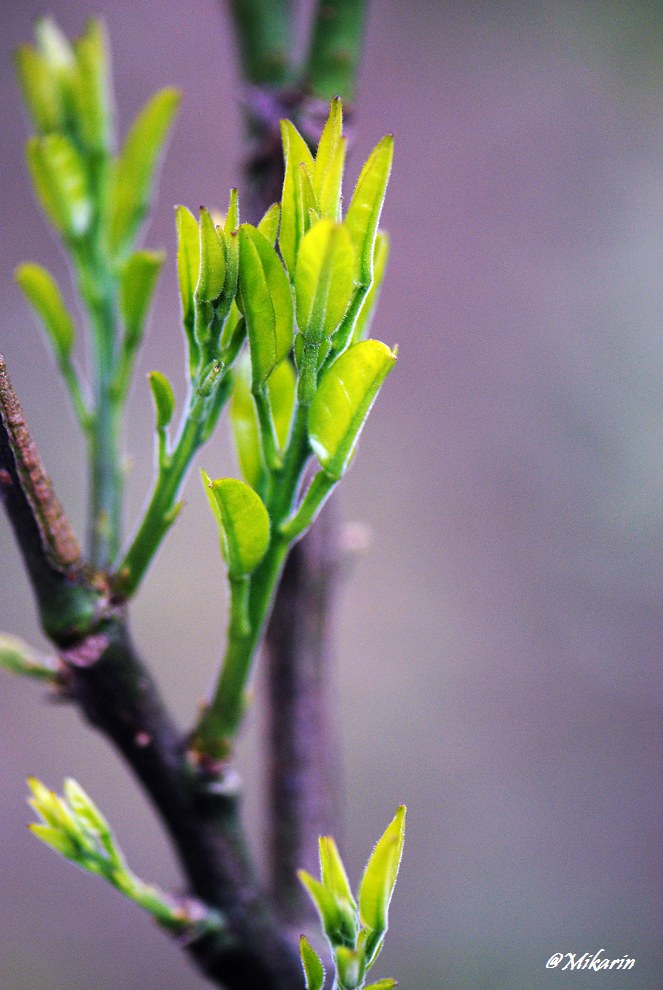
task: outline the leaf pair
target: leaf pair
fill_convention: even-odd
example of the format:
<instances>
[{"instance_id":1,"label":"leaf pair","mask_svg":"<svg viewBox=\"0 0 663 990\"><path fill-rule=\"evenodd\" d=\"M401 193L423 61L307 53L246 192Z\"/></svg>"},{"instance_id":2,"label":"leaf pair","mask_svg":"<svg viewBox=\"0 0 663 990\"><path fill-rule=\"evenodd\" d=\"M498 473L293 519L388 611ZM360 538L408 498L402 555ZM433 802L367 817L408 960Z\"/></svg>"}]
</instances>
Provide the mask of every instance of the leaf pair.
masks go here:
<instances>
[{"instance_id":1,"label":"leaf pair","mask_svg":"<svg viewBox=\"0 0 663 990\"><path fill-rule=\"evenodd\" d=\"M321 919L323 930L332 950L339 990L386 990L396 985L394 980L383 980L365 988L364 977L377 959L388 925L388 911L402 855L405 823L405 806L402 805L378 842L366 866L356 901L352 894L345 869L334 840L330 837L321 837L319 841L321 880L317 881L303 869L298 875L314 903ZM324 982L324 968L320 959L303 935L300 950L308 990L322 990Z\"/></svg>"}]
</instances>

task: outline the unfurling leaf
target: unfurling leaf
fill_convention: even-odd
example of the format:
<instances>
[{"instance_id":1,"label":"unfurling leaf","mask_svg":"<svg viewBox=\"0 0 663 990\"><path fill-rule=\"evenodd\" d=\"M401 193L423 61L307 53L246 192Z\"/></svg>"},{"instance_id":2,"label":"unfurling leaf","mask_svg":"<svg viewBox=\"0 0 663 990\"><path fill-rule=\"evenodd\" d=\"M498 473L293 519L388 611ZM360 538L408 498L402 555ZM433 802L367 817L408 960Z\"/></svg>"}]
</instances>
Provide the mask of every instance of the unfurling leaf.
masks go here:
<instances>
[{"instance_id":1,"label":"unfurling leaf","mask_svg":"<svg viewBox=\"0 0 663 990\"><path fill-rule=\"evenodd\" d=\"M238 480L229 478L213 481L202 471L203 480L213 512L218 523L222 554L227 565L230 579L234 579L249 575L257 568L265 554L269 543L270 527L269 515L261 499L250 486Z\"/></svg>"},{"instance_id":2,"label":"unfurling leaf","mask_svg":"<svg viewBox=\"0 0 663 990\"><path fill-rule=\"evenodd\" d=\"M92 209L85 167L79 154L69 139L61 134L49 134L43 137L33 137L28 142L26 150L28 163L36 193L51 222L63 236L74 239L82 237L88 230L92 217Z\"/></svg>"},{"instance_id":3,"label":"unfurling leaf","mask_svg":"<svg viewBox=\"0 0 663 990\"><path fill-rule=\"evenodd\" d=\"M128 134L116 165L110 198L110 214L108 238L111 251L116 254L123 254L134 238L148 208L158 163L180 102L180 95L178 90L167 88L156 93L138 113Z\"/></svg>"},{"instance_id":4,"label":"unfurling leaf","mask_svg":"<svg viewBox=\"0 0 663 990\"><path fill-rule=\"evenodd\" d=\"M342 135L342 104L338 97L331 101L329 115L321 136L315 159L313 175L313 187L321 217L336 221L340 219L341 197L346 145L346 140Z\"/></svg>"},{"instance_id":5,"label":"unfurling leaf","mask_svg":"<svg viewBox=\"0 0 663 990\"><path fill-rule=\"evenodd\" d=\"M368 286L372 280L375 240L393 159L393 135L386 135L375 147L362 169L344 221L350 231L357 254L357 262L356 277L359 284Z\"/></svg>"},{"instance_id":6,"label":"unfurling leaf","mask_svg":"<svg viewBox=\"0 0 663 990\"><path fill-rule=\"evenodd\" d=\"M330 890L339 901L346 901L351 908L356 909L356 905L350 887L346 871L334 839L330 836L319 836L319 857L322 883Z\"/></svg>"},{"instance_id":7,"label":"unfurling leaf","mask_svg":"<svg viewBox=\"0 0 663 990\"><path fill-rule=\"evenodd\" d=\"M139 250L130 255L122 269L119 294L120 308L126 332L125 347L130 351L135 350L141 338L158 278L166 259L165 251L157 252L145 250Z\"/></svg>"},{"instance_id":8,"label":"unfurling leaf","mask_svg":"<svg viewBox=\"0 0 663 990\"><path fill-rule=\"evenodd\" d=\"M376 845L366 867L359 889L359 907L362 924L373 932L383 934L388 929L388 911L402 855L404 836L406 808L402 804L398 809L395 816Z\"/></svg>"},{"instance_id":9,"label":"unfurling leaf","mask_svg":"<svg viewBox=\"0 0 663 990\"><path fill-rule=\"evenodd\" d=\"M239 230L239 283L246 320L251 357L252 373L252 388L255 392L262 387L277 364L289 354L292 344L294 324L294 313L291 290L286 274L275 250L257 229L244 223Z\"/></svg>"},{"instance_id":10,"label":"unfurling leaf","mask_svg":"<svg viewBox=\"0 0 663 990\"><path fill-rule=\"evenodd\" d=\"M330 337L340 322L348 306L354 287L355 254L350 236L346 228L329 220L321 220L306 233L300 244L295 281L297 324L306 342L320 343L324 337Z\"/></svg>"},{"instance_id":11,"label":"unfurling leaf","mask_svg":"<svg viewBox=\"0 0 663 990\"><path fill-rule=\"evenodd\" d=\"M202 207L200 221L200 266L198 280L195 291L196 299L205 302L212 302L220 296L224 285L226 273L226 262L224 246L221 239L223 235L218 232L208 210Z\"/></svg>"},{"instance_id":12,"label":"unfurling leaf","mask_svg":"<svg viewBox=\"0 0 663 990\"><path fill-rule=\"evenodd\" d=\"M108 69L107 46L103 24L98 20L93 19L88 22L84 36L75 41L74 48L76 67L72 81L72 95L76 113L76 123L82 142L90 151L97 152L105 150L110 142L112 123L112 111Z\"/></svg>"},{"instance_id":13,"label":"unfurling leaf","mask_svg":"<svg viewBox=\"0 0 663 990\"><path fill-rule=\"evenodd\" d=\"M156 414L156 425L159 430L165 429L171 423L175 408L175 400L172 388L169 381L164 375L157 371L151 371L148 376L150 386L155 404Z\"/></svg>"},{"instance_id":14,"label":"unfurling leaf","mask_svg":"<svg viewBox=\"0 0 663 990\"><path fill-rule=\"evenodd\" d=\"M36 264L28 263L20 266L16 271L16 281L41 320L56 353L60 357L68 357L72 351L75 339L75 330L73 320L66 307L56 282L47 270Z\"/></svg>"},{"instance_id":15,"label":"unfurling leaf","mask_svg":"<svg viewBox=\"0 0 663 990\"><path fill-rule=\"evenodd\" d=\"M305 976L306 986L307 990L322 990L324 983L325 971L321 960L304 935L300 935L300 953Z\"/></svg>"},{"instance_id":16,"label":"unfurling leaf","mask_svg":"<svg viewBox=\"0 0 663 990\"><path fill-rule=\"evenodd\" d=\"M279 238L280 250L291 280L294 279L297 256L299 245L307 226L307 209L309 204L305 198L305 192L302 186L302 165L310 177L313 173L314 163L308 146L293 124L288 121L281 121L281 130L285 163L285 172L281 206L281 218Z\"/></svg>"},{"instance_id":17,"label":"unfurling leaf","mask_svg":"<svg viewBox=\"0 0 663 990\"><path fill-rule=\"evenodd\" d=\"M272 246L275 246L279 230L280 212L280 203L273 203L267 210L257 226L258 230Z\"/></svg>"},{"instance_id":18,"label":"unfurling leaf","mask_svg":"<svg viewBox=\"0 0 663 990\"><path fill-rule=\"evenodd\" d=\"M178 285L182 310L182 319L188 343L190 368L191 376L198 366L199 350L194 334L195 310L194 292L198 282L200 267L200 237L198 224L195 218L187 208L181 205L176 207L176 222L178 238L177 259Z\"/></svg>"},{"instance_id":19,"label":"unfurling leaf","mask_svg":"<svg viewBox=\"0 0 663 990\"><path fill-rule=\"evenodd\" d=\"M313 450L322 468L333 478L340 479L348 466L363 426L382 383L395 364L396 356L383 342L368 340L351 346L331 365L322 378L310 407L308 420L309 436Z\"/></svg>"}]
</instances>

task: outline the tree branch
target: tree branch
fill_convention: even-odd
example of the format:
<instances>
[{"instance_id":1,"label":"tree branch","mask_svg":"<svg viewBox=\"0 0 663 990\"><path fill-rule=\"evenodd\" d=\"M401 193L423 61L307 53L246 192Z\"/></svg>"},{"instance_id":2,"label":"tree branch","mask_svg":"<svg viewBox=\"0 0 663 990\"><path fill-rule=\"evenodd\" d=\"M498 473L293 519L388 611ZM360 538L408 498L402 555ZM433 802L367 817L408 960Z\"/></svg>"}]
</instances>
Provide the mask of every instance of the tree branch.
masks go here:
<instances>
[{"instance_id":1,"label":"tree branch","mask_svg":"<svg viewBox=\"0 0 663 990\"><path fill-rule=\"evenodd\" d=\"M65 693L79 705L87 720L113 742L144 787L166 827L191 886L191 893L221 913L228 928L207 934L184 947L207 976L232 990L260 987L264 990L292 990L303 983L297 951L282 933L258 885L244 841L239 819L239 797L235 790L202 780L186 758L184 742L167 712L153 680L133 648L123 615L117 613L104 623L92 641L83 641L63 654Z\"/></svg>"},{"instance_id":2,"label":"tree branch","mask_svg":"<svg viewBox=\"0 0 663 990\"><path fill-rule=\"evenodd\" d=\"M76 537L70 524L59 503L33 440L29 433L22 410L8 376L4 360L0 355L0 493L22 554L37 600L42 626L53 641L61 646L87 632L94 624L106 597L102 582L94 582L85 571Z\"/></svg>"},{"instance_id":3,"label":"tree branch","mask_svg":"<svg viewBox=\"0 0 663 990\"><path fill-rule=\"evenodd\" d=\"M298 954L281 931L257 882L241 832L238 794L203 779L186 759L185 742L164 706L156 686L131 644L124 613L108 598L104 576L91 574L82 562L77 541L55 495L27 426L20 406L0 358L0 490L37 598L44 629L59 647L59 686L64 696L77 703L87 720L114 744L143 785L159 813L174 844L194 895L221 912L228 927L196 938L184 947L208 976L232 990L253 986L271 990L289 990L301 986L302 977Z\"/></svg>"}]
</instances>

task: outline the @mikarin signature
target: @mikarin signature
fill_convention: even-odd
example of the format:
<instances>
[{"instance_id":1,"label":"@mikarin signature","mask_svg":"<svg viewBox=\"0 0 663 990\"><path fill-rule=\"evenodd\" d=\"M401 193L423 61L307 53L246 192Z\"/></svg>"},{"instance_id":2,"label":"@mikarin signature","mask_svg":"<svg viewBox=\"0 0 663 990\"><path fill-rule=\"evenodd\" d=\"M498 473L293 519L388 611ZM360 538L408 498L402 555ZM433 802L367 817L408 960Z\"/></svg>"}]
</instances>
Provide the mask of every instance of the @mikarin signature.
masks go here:
<instances>
[{"instance_id":1,"label":"@mikarin signature","mask_svg":"<svg viewBox=\"0 0 663 990\"><path fill-rule=\"evenodd\" d=\"M574 971L578 970L594 972L609 970L630 970L634 968L636 960L628 956L624 956L620 958L610 959L605 956L605 949L602 948L593 953L586 952L582 954L569 952L555 952L546 963L546 969L558 969L562 971Z\"/></svg>"}]
</instances>

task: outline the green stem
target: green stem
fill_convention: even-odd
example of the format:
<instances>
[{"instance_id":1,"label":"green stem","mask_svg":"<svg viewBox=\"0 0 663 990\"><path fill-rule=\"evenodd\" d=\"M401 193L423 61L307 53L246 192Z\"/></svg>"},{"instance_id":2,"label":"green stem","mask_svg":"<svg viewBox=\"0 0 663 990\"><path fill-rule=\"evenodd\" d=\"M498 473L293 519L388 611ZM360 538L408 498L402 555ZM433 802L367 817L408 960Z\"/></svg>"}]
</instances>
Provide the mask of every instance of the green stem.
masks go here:
<instances>
[{"instance_id":1,"label":"green stem","mask_svg":"<svg viewBox=\"0 0 663 990\"><path fill-rule=\"evenodd\" d=\"M337 484L338 480L333 478L323 471L319 471L315 476L295 514L283 523L280 528L281 535L290 542L296 540L310 527Z\"/></svg>"},{"instance_id":2,"label":"green stem","mask_svg":"<svg viewBox=\"0 0 663 990\"><path fill-rule=\"evenodd\" d=\"M263 459L267 470L271 473L277 472L283 466L283 459L278 444L270 404L265 387L253 393L258 419Z\"/></svg>"},{"instance_id":3,"label":"green stem","mask_svg":"<svg viewBox=\"0 0 663 990\"><path fill-rule=\"evenodd\" d=\"M191 749L202 763L210 759L214 762L228 759L246 707L246 686L250 675L253 658L269 616L278 584L292 540L281 535L280 526L290 513L304 468L310 454L307 433L307 408L299 406L295 415L290 441L281 470L272 474L267 507L272 521L272 539L262 562L251 577L248 601L248 629L234 620L233 586L231 582L231 618L226 651L213 697L192 735Z\"/></svg>"},{"instance_id":4,"label":"green stem","mask_svg":"<svg viewBox=\"0 0 663 990\"><path fill-rule=\"evenodd\" d=\"M307 89L320 99L326 101L338 95L346 102L354 98L358 61L360 56L366 5L364 0L318 0L306 69Z\"/></svg>"},{"instance_id":5,"label":"green stem","mask_svg":"<svg viewBox=\"0 0 663 990\"><path fill-rule=\"evenodd\" d=\"M210 419L216 420L230 393L228 375L214 382L212 393L201 395L198 387L194 384L192 394L174 451L168 458L159 458L159 468L151 500L131 544L115 574L113 583L116 594L125 599L130 598L135 592L158 549L163 538L177 516L180 506L176 501L194 456L210 435Z\"/></svg>"},{"instance_id":6,"label":"green stem","mask_svg":"<svg viewBox=\"0 0 663 990\"><path fill-rule=\"evenodd\" d=\"M89 555L92 565L98 569L109 567L116 558L120 548L122 490L121 441L122 403L114 388L115 366L115 348L117 325L116 298L117 286L104 258L90 245L78 253L77 260L79 268L81 294L89 311L92 328L94 375L94 411L90 421L89 438L91 473Z\"/></svg>"},{"instance_id":7,"label":"green stem","mask_svg":"<svg viewBox=\"0 0 663 990\"><path fill-rule=\"evenodd\" d=\"M256 85L265 84L279 86L287 83L290 73L290 54L292 33L290 0L229 0L229 8L235 31L240 56L243 78Z\"/></svg>"}]
</instances>

